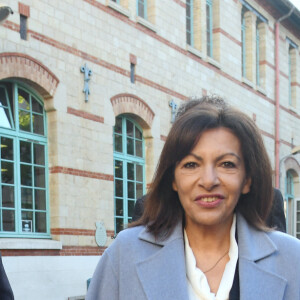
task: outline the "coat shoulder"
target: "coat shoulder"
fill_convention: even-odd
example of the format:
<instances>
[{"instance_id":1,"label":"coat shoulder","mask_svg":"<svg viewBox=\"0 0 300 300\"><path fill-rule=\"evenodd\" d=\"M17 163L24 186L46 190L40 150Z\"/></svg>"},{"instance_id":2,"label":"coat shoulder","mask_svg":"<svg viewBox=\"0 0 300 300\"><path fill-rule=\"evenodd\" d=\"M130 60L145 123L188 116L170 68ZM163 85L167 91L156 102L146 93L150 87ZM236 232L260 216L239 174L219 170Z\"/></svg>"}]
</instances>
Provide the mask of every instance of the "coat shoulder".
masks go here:
<instances>
[{"instance_id":1,"label":"coat shoulder","mask_svg":"<svg viewBox=\"0 0 300 300\"><path fill-rule=\"evenodd\" d=\"M273 231L268 233L268 235L280 252L283 251L286 256L293 257L299 261L300 263L300 240L288 234L277 231Z\"/></svg>"}]
</instances>

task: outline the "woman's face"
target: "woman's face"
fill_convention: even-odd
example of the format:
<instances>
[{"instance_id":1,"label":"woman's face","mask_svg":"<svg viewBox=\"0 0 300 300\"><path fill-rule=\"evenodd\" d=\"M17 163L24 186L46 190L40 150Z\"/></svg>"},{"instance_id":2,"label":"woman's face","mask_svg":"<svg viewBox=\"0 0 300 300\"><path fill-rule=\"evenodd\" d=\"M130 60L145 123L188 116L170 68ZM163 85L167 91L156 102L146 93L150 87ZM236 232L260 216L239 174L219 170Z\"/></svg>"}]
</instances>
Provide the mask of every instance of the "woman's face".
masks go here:
<instances>
[{"instance_id":1,"label":"woman's face","mask_svg":"<svg viewBox=\"0 0 300 300\"><path fill-rule=\"evenodd\" d=\"M227 128L221 127L207 130L202 133L198 142L191 152L178 163L175 169L173 185L173 189L178 192L179 198L185 212L186 222L186 227L191 225L202 226L222 226L232 221L233 212L236 205L241 194L250 192L251 179L247 179L245 169L243 156L239 139Z\"/></svg>"}]
</instances>

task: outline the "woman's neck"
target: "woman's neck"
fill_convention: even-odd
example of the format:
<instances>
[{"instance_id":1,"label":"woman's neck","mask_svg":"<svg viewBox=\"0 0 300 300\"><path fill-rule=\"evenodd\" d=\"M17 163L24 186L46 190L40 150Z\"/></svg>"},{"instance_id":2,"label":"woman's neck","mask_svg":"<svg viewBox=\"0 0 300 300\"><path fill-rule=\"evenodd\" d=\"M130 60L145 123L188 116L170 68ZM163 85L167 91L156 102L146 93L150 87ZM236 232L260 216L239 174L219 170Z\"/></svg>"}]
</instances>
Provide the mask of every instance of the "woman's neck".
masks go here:
<instances>
[{"instance_id":1,"label":"woman's neck","mask_svg":"<svg viewBox=\"0 0 300 300\"><path fill-rule=\"evenodd\" d=\"M230 244L230 233L233 217L228 222L213 226L202 226L198 224L192 223L186 223L185 226L186 233L189 241L189 244L192 249L194 253L199 251L203 253L207 252L212 253L216 253L224 251L229 248Z\"/></svg>"}]
</instances>

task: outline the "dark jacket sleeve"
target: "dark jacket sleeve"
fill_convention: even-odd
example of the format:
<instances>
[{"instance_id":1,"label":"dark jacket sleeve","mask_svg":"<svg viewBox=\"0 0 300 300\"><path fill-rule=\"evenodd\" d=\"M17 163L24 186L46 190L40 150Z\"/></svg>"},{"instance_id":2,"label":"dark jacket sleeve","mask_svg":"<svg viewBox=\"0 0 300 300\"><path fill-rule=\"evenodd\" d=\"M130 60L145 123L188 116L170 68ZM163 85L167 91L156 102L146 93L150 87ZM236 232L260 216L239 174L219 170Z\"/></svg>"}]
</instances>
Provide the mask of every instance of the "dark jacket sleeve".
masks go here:
<instances>
[{"instance_id":1,"label":"dark jacket sleeve","mask_svg":"<svg viewBox=\"0 0 300 300\"><path fill-rule=\"evenodd\" d=\"M0 257L0 299L3 300L12 300L14 299L13 292L12 290L9 282L3 265L1 255Z\"/></svg>"},{"instance_id":2,"label":"dark jacket sleeve","mask_svg":"<svg viewBox=\"0 0 300 300\"><path fill-rule=\"evenodd\" d=\"M142 196L144 197L138 199L135 204L132 220L135 221L137 221L142 215L144 211L144 203L146 196Z\"/></svg>"},{"instance_id":3,"label":"dark jacket sleeve","mask_svg":"<svg viewBox=\"0 0 300 300\"><path fill-rule=\"evenodd\" d=\"M273 205L269 216L267 220L267 224L269 227L273 227L277 230L282 232L286 232L286 220L284 212L284 208L283 197L280 191L280 190L274 188L273 191L273 197L274 197L273 201Z\"/></svg>"}]
</instances>

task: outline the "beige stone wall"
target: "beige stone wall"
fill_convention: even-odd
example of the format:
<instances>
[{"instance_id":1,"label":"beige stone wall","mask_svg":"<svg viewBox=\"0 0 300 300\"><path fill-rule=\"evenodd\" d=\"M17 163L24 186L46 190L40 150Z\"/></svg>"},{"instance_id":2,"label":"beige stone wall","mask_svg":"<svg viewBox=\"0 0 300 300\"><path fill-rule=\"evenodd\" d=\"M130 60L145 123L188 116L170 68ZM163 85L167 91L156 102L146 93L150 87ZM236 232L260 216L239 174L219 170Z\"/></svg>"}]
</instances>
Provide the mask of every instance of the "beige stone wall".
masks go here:
<instances>
[{"instance_id":1,"label":"beige stone wall","mask_svg":"<svg viewBox=\"0 0 300 300\"><path fill-rule=\"evenodd\" d=\"M204 27L195 27L194 33L200 35L196 37L195 49L187 49L185 29L185 0L149 1L149 16L147 23L136 18L136 2L132 0L122 0L120 7L105 0L76 1L56 0L25 1L30 8L28 41L21 40L18 32L19 18L17 0L9 0L5 2L12 7L15 13L0 31L0 51L23 53L39 61L49 69L59 80L54 96L45 101L48 118L50 181L51 228L60 229L64 228L94 230L96 221L103 221L108 231L114 231L113 176L113 127L118 109L114 109L110 99L119 94L134 95L143 101L154 114L151 124L140 112L136 103L124 103L121 112L135 113L137 122L143 127L146 140L146 184L150 184L163 144L171 125L171 110L168 102L173 99L178 105L190 96L200 96L205 92L220 95L255 119L262 132L274 168L275 105L274 100L275 91L274 38L274 20L268 11L258 6L256 1L248 1L270 21L262 29L265 35L263 44L265 56L261 57L262 91L255 85L255 50L250 45L249 76L250 85L243 82L241 72L241 32L240 27L241 5L239 1L230 0L216 1L215 14L220 18L214 24L214 56L216 61L209 60L206 55ZM280 135L283 142L280 155L289 154L292 138L295 145L300 145L300 99L292 111L287 102L287 46L284 37L288 36L300 46L300 40L280 25L280 102L282 106L280 112ZM92 235L80 236L74 235L53 235L55 239L61 240L64 245L96 246ZM86 63L93 72L89 85L91 93L88 102L84 102L83 85L83 75L79 68ZM136 83L130 83L130 54L136 55ZM255 16L249 15L249 44L253 43ZM205 25L205 1L196 0L196 8L201 7L202 11L198 18ZM295 90L299 92L299 76ZM299 49L295 54L299 62ZM300 74L299 63L296 72Z\"/></svg>"}]
</instances>

